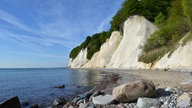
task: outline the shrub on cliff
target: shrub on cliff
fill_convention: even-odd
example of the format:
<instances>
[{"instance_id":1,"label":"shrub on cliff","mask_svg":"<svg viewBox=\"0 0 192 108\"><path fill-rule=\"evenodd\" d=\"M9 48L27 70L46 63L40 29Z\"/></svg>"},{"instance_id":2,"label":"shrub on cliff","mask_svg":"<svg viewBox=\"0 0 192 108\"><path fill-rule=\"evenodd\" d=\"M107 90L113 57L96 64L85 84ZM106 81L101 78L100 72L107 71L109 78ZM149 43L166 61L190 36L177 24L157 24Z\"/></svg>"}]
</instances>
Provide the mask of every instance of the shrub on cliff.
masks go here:
<instances>
[{"instance_id":1,"label":"shrub on cliff","mask_svg":"<svg viewBox=\"0 0 192 108\"><path fill-rule=\"evenodd\" d=\"M171 34L167 28L165 28L159 31L157 31L151 35L151 36L147 41L144 46L143 49L144 52L148 52L154 49L159 48L163 46L164 46L168 45L170 40L171 40Z\"/></svg>"},{"instance_id":2,"label":"shrub on cliff","mask_svg":"<svg viewBox=\"0 0 192 108\"><path fill-rule=\"evenodd\" d=\"M98 51L99 51L102 44L110 37L111 33L110 31L107 32L103 31L103 32L95 34L94 35L90 37L89 35L84 42L79 46L78 46L71 51L70 54L70 58L74 59L75 58L76 58L80 51L83 49L87 48L87 59L91 59L94 54Z\"/></svg>"},{"instance_id":3,"label":"shrub on cliff","mask_svg":"<svg viewBox=\"0 0 192 108\"><path fill-rule=\"evenodd\" d=\"M168 48L167 49L166 52L162 51L165 53L172 52L170 53L174 52L174 49L177 45L180 39L182 39L184 35L190 31L190 24L191 24L189 19L185 13L185 10L183 10L182 1L184 0L175 0L171 3L171 7L169 8L168 17L169 18L162 18L165 16L161 15L157 16L155 20L156 24L158 24L160 30L156 32L148 39L143 48L143 55L138 59L143 62L148 63L149 61L153 61L153 62L157 60L161 57L162 57L162 53L161 56L153 51L158 52L158 50L155 50L164 47ZM150 56L152 58L149 58L149 54Z\"/></svg>"},{"instance_id":4,"label":"shrub on cliff","mask_svg":"<svg viewBox=\"0 0 192 108\"><path fill-rule=\"evenodd\" d=\"M183 10L184 15L186 16L189 23L188 23L190 27L191 30L192 28L192 0L182 0L182 4Z\"/></svg>"},{"instance_id":5,"label":"shrub on cliff","mask_svg":"<svg viewBox=\"0 0 192 108\"><path fill-rule=\"evenodd\" d=\"M145 17L149 20L153 22L155 21L155 17L157 17L161 12L163 16L164 14L164 18L167 18L168 13L168 9L172 0L139 0L125 0L123 4L122 3L122 8L118 11L112 19L111 24L111 29L112 31L119 30L120 28L121 23L123 23L129 16L137 14L137 15L141 15Z\"/></svg>"},{"instance_id":6,"label":"shrub on cliff","mask_svg":"<svg viewBox=\"0 0 192 108\"><path fill-rule=\"evenodd\" d=\"M79 53L81 49L81 48L82 47L78 46L73 49L72 50L70 53L70 58L74 59L75 58L76 58Z\"/></svg>"},{"instance_id":7,"label":"shrub on cliff","mask_svg":"<svg viewBox=\"0 0 192 108\"><path fill-rule=\"evenodd\" d=\"M106 40L110 37L111 33L110 31L107 32L103 31L103 32L95 34L92 36L90 41L87 46L87 59L89 59L90 60L94 54L100 50L101 45L105 42L106 42Z\"/></svg>"},{"instance_id":8,"label":"shrub on cliff","mask_svg":"<svg viewBox=\"0 0 192 108\"><path fill-rule=\"evenodd\" d=\"M138 13L140 8L139 1L137 0L125 0L122 5L121 9L114 15L116 16L113 16L111 23L110 21L111 26L111 30L114 31L120 30L119 29L119 27L121 24L122 23L130 16Z\"/></svg>"}]
</instances>

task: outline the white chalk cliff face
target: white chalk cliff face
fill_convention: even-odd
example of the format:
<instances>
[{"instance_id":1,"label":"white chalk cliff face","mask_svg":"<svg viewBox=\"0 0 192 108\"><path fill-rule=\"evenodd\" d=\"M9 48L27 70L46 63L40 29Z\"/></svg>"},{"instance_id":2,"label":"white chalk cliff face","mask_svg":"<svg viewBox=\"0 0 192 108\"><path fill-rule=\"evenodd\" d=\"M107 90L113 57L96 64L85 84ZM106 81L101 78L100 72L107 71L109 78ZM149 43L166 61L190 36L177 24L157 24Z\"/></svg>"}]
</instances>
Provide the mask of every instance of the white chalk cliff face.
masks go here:
<instances>
[{"instance_id":1,"label":"white chalk cliff face","mask_svg":"<svg viewBox=\"0 0 192 108\"><path fill-rule=\"evenodd\" d=\"M68 66L71 68L80 68L88 61L86 57L87 53L87 47L86 49L82 49L75 59L74 60L70 59Z\"/></svg>"},{"instance_id":2,"label":"white chalk cliff face","mask_svg":"<svg viewBox=\"0 0 192 108\"><path fill-rule=\"evenodd\" d=\"M139 55L142 51L141 47L143 46L147 38L149 38L152 33L158 29L150 22L143 17L139 16L134 16L127 19L124 24L123 31L124 29L123 37L118 47L114 53L110 62L107 67L114 68L142 68L141 63L138 62L138 57Z\"/></svg>"},{"instance_id":3,"label":"white chalk cliff face","mask_svg":"<svg viewBox=\"0 0 192 108\"><path fill-rule=\"evenodd\" d=\"M146 41L150 36L153 33L157 30L157 27L143 17L141 16L137 16L137 15L129 18L124 22L123 31L123 36L117 31L112 32L111 36L101 47L100 51L94 54L91 60L87 60L86 56L87 54L87 48L80 51L78 55L74 60L70 59L69 63L69 67L74 68L119 68L136 69L140 68L144 69L148 69L151 68L151 64L147 64L139 62L138 61L139 56L142 52L142 47ZM192 68L192 42L188 42L184 47L180 45L176 51L174 52L170 58L168 58L168 54L167 54L154 64L153 63L153 68L158 68L162 69L167 68L176 68L174 69L183 68Z\"/></svg>"},{"instance_id":4,"label":"white chalk cliff face","mask_svg":"<svg viewBox=\"0 0 192 108\"><path fill-rule=\"evenodd\" d=\"M83 67L88 68L101 68L106 67L108 63L109 63L114 52L119 45L119 42L120 44L122 38L121 34L117 31L114 31L111 35L111 37L101 46L100 51L94 54L91 60L86 63Z\"/></svg>"},{"instance_id":5,"label":"white chalk cliff face","mask_svg":"<svg viewBox=\"0 0 192 108\"><path fill-rule=\"evenodd\" d=\"M157 28L150 22L143 17L139 16L132 16L125 21L123 28L123 37L119 32L115 31L111 34L111 36L101 47L100 51L94 54L91 60L87 60L86 58L87 50L81 50L77 57L72 61L73 60L70 60L69 65L69 67L74 68L101 68L105 67L110 68L141 68L145 66L141 65L144 63L138 63L138 57L139 55L142 51L141 47L142 47L146 40Z\"/></svg>"},{"instance_id":6,"label":"white chalk cliff face","mask_svg":"<svg viewBox=\"0 0 192 108\"><path fill-rule=\"evenodd\" d=\"M185 46L180 45L177 49L178 50L174 51L172 55L170 56L172 57L168 57L168 54L165 55L156 63L155 68L159 68L161 69L165 68L180 69L192 69L192 42L188 42Z\"/></svg>"}]
</instances>

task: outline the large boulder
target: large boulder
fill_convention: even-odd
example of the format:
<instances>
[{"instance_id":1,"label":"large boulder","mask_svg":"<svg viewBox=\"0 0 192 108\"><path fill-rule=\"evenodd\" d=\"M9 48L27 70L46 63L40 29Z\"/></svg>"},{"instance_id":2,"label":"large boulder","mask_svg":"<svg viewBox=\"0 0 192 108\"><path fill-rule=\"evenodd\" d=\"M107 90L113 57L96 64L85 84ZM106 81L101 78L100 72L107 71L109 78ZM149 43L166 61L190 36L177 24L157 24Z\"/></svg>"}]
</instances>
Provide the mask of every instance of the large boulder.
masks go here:
<instances>
[{"instance_id":1,"label":"large boulder","mask_svg":"<svg viewBox=\"0 0 192 108\"><path fill-rule=\"evenodd\" d=\"M140 97L151 97L155 95L155 91L156 91L155 87L152 81L144 80L138 80L140 81L129 82L125 84L118 86L113 89L113 95L116 100L120 102L128 102L137 100Z\"/></svg>"},{"instance_id":2,"label":"large boulder","mask_svg":"<svg viewBox=\"0 0 192 108\"><path fill-rule=\"evenodd\" d=\"M20 102L18 97L16 96L10 99L0 103L0 108L21 108Z\"/></svg>"}]
</instances>

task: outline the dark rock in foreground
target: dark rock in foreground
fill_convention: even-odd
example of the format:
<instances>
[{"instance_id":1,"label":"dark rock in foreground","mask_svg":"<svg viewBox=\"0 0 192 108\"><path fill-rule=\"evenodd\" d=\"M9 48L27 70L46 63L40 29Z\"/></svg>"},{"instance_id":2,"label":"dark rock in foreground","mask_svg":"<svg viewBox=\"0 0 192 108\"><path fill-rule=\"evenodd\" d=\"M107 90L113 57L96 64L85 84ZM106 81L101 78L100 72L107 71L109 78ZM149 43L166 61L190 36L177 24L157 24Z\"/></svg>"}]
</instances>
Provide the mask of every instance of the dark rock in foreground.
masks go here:
<instances>
[{"instance_id":1,"label":"dark rock in foreground","mask_svg":"<svg viewBox=\"0 0 192 108\"><path fill-rule=\"evenodd\" d=\"M1 103L0 104L0 108L21 108L20 102L18 97L16 96L12 98Z\"/></svg>"}]
</instances>

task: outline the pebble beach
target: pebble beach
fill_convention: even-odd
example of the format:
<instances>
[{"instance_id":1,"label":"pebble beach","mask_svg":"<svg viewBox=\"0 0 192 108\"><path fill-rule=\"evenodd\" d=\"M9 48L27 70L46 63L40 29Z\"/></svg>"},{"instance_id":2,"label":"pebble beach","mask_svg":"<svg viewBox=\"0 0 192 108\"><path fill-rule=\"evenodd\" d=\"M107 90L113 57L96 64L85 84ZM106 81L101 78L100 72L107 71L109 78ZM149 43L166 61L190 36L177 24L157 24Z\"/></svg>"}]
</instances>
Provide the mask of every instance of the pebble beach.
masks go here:
<instances>
[{"instance_id":1,"label":"pebble beach","mask_svg":"<svg viewBox=\"0 0 192 108\"><path fill-rule=\"evenodd\" d=\"M192 74L189 72L178 71L152 70L136 70L114 69L97 69L94 71L98 71L103 73L103 78L95 87L90 90L85 92L84 94L80 94L63 105L59 106L62 108L148 108L149 106L152 108L191 108L192 86ZM140 80L149 80L153 82L155 86L156 90L155 96L151 97L140 97L136 100L131 102L119 102L114 99L110 100L113 96L113 89L118 86L126 83L131 82L137 81Z\"/></svg>"}]
</instances>

